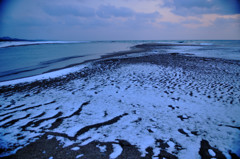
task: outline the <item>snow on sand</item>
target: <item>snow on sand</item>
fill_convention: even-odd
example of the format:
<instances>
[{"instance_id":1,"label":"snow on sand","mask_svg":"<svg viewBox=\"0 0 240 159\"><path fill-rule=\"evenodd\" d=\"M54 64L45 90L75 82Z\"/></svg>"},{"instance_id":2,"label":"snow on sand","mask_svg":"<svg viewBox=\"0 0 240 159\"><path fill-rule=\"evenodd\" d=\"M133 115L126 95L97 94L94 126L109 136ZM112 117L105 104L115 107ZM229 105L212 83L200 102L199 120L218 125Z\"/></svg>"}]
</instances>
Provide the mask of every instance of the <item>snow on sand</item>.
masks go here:
<instances>
[{"instance_id":1,"label":"snow on sand","mask_svg":"<svg viewBox=\"0 0 240 159\"><path fill-rule=\"evenodd\" d=\"M179 55L159 55L155 54L144 57L117 58L93 62L76 72L74 78L67 80L68 76L62 78L58 84L48 81L39 86L23 86L19 85L12 90L2 86L0 105L0 141L1 149L5 151L0 155L5 156L15 152L30 143L34 142L43 135L47 135L50 139L55 138L62 143L64 148L76 144L80 145L71 147L73 151L81 151L82 147L96 141L103 143L112 143L112 152L106 158L119 158L126 151L121 142L125 141L136 147L143 157L151 154L153 158L169 157L176 158L199 158L205 155L210 158L222 155L230 159L232 154L240 156L240 132L239 128L240 98L239 64L229 61L191 57L186 57ZM106 153L108 148L98 144L97 149L102 153ZM77 157L86 156L79 153Z\"/></svg>"}]
</instances>

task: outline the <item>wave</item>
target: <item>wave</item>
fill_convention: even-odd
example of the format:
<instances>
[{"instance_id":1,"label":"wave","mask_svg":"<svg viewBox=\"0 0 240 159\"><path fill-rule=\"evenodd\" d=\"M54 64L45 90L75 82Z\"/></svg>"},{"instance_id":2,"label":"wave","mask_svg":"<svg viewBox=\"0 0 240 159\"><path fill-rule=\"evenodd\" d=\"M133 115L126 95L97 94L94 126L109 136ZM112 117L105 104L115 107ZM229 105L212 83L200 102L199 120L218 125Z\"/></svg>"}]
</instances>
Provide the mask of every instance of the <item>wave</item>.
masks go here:
<instances>
[{"instance_id":1,"label":"wave","mask_svg":"<svg viewBox=\"0 0 240 159\"><path fill-rule=\"evenodd\" d=\"M86 64L82 64L77 66L76 66L59 70L58 70L51 72L46 73L32 76L16 79L7 81L0 82L0 87L6 86L19 84L22 83L31 83L35 81L39 81L42 80L55 78L66 75L72 73L80 71L84 68L87 67L89 67L90 66Z\"/></svg>"},{"instance_id":2,"label":"wave","mask_svg":"<svg viewBox=\"0 0 240 159\"><path fill-rule=\"evenodd\" d=\"M31 67L26 67L12 70L4 71L5 72L0 72L0 78L2 77L11 76L9 75L14 75L27 72L34 71L40 69L46 68L48 66L29 66Z\"/></svg>"},{"instance_id":3,"label":"wave","mask_svg":"<svg viewBox=\"0 0 240 159\"><path fill-rule=\"evenodd\" d=\"M22 73L29 72L41 69L46 68L50 65L56 63L65 61L73 59L85 57L82 55L80 56L73 56L60 58L46 61L40 62L38 65L32 66L11 70L0 72L0 78L3 77L4 77L8 76Z\"/></svg>"},{"instance_id":4,"label":"wave","mask_svg":"<svg viewBox=\"0 0 240 159\"><path fill-rule=\"evenodd\" d=\"M61 62L72 59L79 58L86 56L87 55L80 55L78 56L72 56L60 58L46 61L40 62L41 65L47 65L55 63Z\"/></svg>"},{"instance_id":5,"label":"wave","mask_svg":"<svg viewBox=\"0 0 240 159\"><path fill-rule=\"evenodd\" d=\"M204 45L208 46L215 45L212 43L200 43L200 45Z\"/></svg>"},{"instance_id":6,"label":"wave","mask_svg":"<svg viewBox=\"0 0 240 159\"><path fill-rule=\"evenodd\" d=\"M34 45L49 44L64 44L79 43L88 43L91 41L8 41L6 42L0 42L0 48L12 47L21 46Z\"/></svg>"}]
</instances>

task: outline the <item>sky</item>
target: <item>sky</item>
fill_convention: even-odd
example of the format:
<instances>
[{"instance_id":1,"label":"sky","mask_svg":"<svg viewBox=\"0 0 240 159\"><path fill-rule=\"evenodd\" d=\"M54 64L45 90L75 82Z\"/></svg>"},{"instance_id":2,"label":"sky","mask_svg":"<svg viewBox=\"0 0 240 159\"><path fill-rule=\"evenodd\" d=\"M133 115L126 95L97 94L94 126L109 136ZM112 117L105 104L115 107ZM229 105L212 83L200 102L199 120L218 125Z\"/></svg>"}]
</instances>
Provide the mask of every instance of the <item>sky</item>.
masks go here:
<instances>
[{"instance_id":1,"label":"sky","mask_svg":"<svg viewBox=\"0 0 240 159\"><path fill-rule=\"evenodd\" d=\"M63 40L201 40L240 39L240 0L0 0L0 37L5 36L28 39Z\"/></svg>"}]
</instances>

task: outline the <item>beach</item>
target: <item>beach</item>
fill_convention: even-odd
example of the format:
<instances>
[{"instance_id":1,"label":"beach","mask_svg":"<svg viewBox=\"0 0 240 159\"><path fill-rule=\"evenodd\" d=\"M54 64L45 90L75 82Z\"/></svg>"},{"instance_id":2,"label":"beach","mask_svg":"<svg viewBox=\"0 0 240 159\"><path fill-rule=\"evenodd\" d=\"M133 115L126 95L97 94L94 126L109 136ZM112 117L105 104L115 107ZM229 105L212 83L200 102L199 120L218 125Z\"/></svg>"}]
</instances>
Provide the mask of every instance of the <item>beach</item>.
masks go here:
<instances>
[{"instance_id":1,"label":"beach","mask_svg":"<svg viewBox=\"0 0 240 159\"><path fill-rule=\"evenodd\" d=\"M6 158L138 158L240 158L240 150L240 61L236 60L208 57L197 57L190 53L181 54L177 52L163 53L158 50L159 47L170 47L174 44L139 44L131 51L102 56L102 58L85 62L62 76L22 83L15 82L13 85L0 85L0 140L1 150L0 157ZM194 45L183 45L189 47Z\"/></svg>"}]
</instances>

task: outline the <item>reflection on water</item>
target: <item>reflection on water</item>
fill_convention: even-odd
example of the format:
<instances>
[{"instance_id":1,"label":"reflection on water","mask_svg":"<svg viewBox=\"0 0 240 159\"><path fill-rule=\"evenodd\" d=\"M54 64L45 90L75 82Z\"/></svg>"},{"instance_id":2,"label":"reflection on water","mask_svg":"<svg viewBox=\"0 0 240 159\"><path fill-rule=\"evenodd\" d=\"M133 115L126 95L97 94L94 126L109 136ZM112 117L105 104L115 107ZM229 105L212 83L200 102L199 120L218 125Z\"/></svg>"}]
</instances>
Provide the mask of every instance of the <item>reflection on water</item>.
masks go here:
<instances>
[{"instance_id":1,"label":"reflection on water","mask_svg":"<svg viewBox=\"0 0 240 159\"><path fill-rule=\"evenodd\" d=\"M56 44L51 44L31 45L11 47L4 48L0 48L0 81L4 81L19 78L41 74L49 71L63 68L72 65L81 63L88 60L100 58L103 55L110 53L127 50L132 46L142 43L153 43L151 42L159 43L186 44L194 44L198 46L163 46L158 49L157 52L162 53L176 53L193 54L197 56L212 57L236 60L240 60L240 41L195 41L191 40L185 41L165 41L101 41L89 42L71 43L59 42Z\"/></svg>"}]
</instances>

